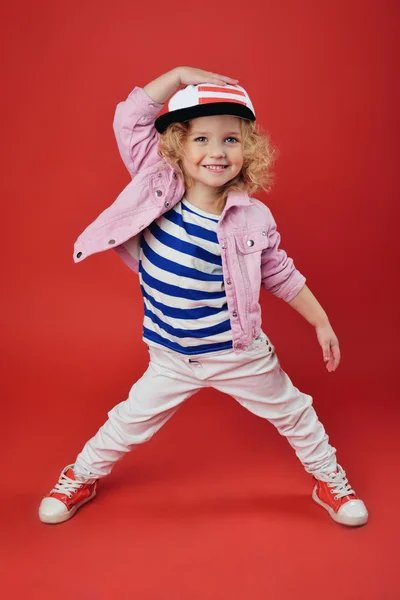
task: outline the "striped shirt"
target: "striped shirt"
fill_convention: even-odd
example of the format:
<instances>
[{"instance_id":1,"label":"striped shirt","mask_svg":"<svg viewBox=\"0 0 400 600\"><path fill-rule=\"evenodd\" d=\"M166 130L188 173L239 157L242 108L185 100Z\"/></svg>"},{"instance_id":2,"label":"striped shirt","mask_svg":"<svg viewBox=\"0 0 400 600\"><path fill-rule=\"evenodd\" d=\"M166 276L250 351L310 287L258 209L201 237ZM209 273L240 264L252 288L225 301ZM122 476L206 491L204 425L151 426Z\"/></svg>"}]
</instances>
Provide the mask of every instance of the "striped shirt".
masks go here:
<instances>
[{"instance_id":1,"label":"striped shirt","mask_svg":"<svg viewBox=\"0 0 400 600\"><path fill-rule=\"evenodd\" d=\"M219 217L199 209L183 198L177 205L154 221L142 232L139 262L139 278L144 301L143 339L147 344L165 347L175 352L187 355L221 352L232 348L232 334L224 286L221 255L216 231Z\"/></svg>"}]
</instances>

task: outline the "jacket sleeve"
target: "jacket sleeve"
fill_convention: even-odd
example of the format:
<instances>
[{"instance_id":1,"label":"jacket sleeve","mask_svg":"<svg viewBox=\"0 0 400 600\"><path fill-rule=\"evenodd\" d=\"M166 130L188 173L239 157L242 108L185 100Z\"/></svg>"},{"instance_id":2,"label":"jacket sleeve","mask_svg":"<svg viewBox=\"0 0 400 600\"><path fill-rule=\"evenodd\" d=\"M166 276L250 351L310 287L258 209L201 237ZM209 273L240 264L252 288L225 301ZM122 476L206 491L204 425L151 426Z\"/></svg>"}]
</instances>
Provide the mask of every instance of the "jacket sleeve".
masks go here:
<instances>
[{"instance_id":1,"label":"jacket sleeve","mask_svg":"<svg viewBox=\"0 0 400 600\"><path fill-rule=\"evenodd\" d=\"M283 249L279 248L281 238L271 211L267 208L269 213L268 218L269 223L268 236L268 247L262 252L261 261L261 273L262 287L271 293L289 303L300 291L305 284L306 279L296 268L292 260Z\"/></svg>"},{"instance_id":2,"label":"jacket sleeve","mask_svg":"<svg viewBox=\"0 0 400 600\"><path fill-rule=\"evenodd\" d=\"M113 248L119 255L128 267L136 273L138 274L139 270L140 246L140 241L141 233L129 239L127 242Z\"/></svg>"},{"instance_id":3,"label":"jacket sleeve","mask_svg":"<svg viewBox=\"0 0 400 600\"><path fill-rule=\"evenodd\" d=\"M117 105L113 123L113 127L118 147L122 160L133 178L140 169L150 167L161 160L158 150L158 143L160 135L154 125L154 121L164 104L153 101L141 87L135 87L126 100Z\"/></svg>"}]
</instances>

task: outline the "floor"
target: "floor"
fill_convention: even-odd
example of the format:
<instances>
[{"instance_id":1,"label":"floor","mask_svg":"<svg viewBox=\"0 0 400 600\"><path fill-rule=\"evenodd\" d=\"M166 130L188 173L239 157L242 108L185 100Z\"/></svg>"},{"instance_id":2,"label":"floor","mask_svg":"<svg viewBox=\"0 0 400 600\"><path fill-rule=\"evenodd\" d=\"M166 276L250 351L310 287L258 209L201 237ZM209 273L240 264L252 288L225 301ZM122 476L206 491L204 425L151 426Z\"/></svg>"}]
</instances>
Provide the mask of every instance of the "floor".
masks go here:
<instances>
[{"instance_id":1,"label":"floor","mask_svg":"<svg viewBox=\"0 0 400 600\"><path fill-rule=\"evenodd\" d=\"M40 499L54 484L63 466L73 461L86 439L93 435L117 397L123 399L129 389L127 362L110 362L112 351L94 350L95 360L79 368L85 349L71 353L64 347L75 372L64 372L47 356L48 371L38 369L34 355L21 371L9 371L12 386L8 429L4 432L8 459L2 484L2 586L8 598L75 598L85 600L122 600L136 598L143 600L246 600L307 598L381 600L399 599L400 595L395 554L399 536L399 518L393 515L399 485L396 417L399 409L390 395L376 389L373 379L353 388L346 367L334 377L320 369L313 379L299 368L291 380L314 397L314 405L353 487L367 505L371 516L367 526L352 529L335 524L324 510L311 500L312 480L304 470L286 440L269 424L247 412L230 398L212 390L202 391L187 401L151 441L135 450L118 463L111 475L101 481L97 497L81 509L69 522L54 526L41 524L36 515ZM377 400L392 406L390 423L384 422L383 411L374 409ZM132 373L137 377L144 366L144 358L136 359Z\"/></svg>"}]
</instances>

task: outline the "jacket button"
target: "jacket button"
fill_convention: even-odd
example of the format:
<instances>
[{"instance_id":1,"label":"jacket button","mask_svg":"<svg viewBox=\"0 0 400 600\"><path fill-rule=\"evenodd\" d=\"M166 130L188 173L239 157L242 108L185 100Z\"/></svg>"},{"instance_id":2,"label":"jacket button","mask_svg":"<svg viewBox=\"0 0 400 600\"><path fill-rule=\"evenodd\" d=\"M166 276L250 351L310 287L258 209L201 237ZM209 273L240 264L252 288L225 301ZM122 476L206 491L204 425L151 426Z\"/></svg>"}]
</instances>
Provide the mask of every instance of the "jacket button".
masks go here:
<instances>
[{"instance_id":1,"label":"jacket button","mask_svg":"<svg viewBox=\"0 0 400 600\"><path fill-rule=\"evenodd\" d=\"M250 239L250 240L247 241L247 245L250 247L252 247L254 245L254 241Z\"/></svg>"},{"instance_id":2,"label":"jacket button","mask_svg":"<svg viewBox=\"0 0 400 600\"><path fill-rule=\"evenodd\" d=\"M168 201L167 200L164 204L164 205L167 209L170 205L170 202Z\"/></svg>"},{"instance_id":3,"label":"jacket button","mask_svg":"<svg viewBox=\"0 0 400 600\"><path fill-rule=\"evenodd\" d=\"M240 349L242 348L242 344L238 343L236 343L235 346L236 349Z\"/></svg>"},{"instance_id":4,"label":"jacket button","mask_svg":"<svg viewBox=\"0 0 400 600\"><path fill-rule=\"evenodd\" d=\"M222 243L221 247L223 248L221 249L226 249L226 247L225 243Z\"/></svg>"},{"instance_id":5,"label":"jacket button","mask_svg":"<svg viewBox=\"0 0 400 600\"><path fill-rule=\"evenodd\" d=\"M115 240L113 239L112 239L108 241L108 244L111 245L115 244Z\"/></svg>"},{"instance_id":6,"label":"jacket button","mask_svg":"<svg viewBox=\"0 0 400 600\"><path fill-rule=\"evenodd\" d=\"M262 235L265 236L266 236L266 232L264 231L262 231Z\"/></svg>"},{"instance_id":7,"label":"jacket button","mask_svg":"<svg viewBox=\"0 0 400 600\"><path fill-rule=\"evenodd\" d=\"M173 178L176 179L177 179L177 175L176 172L173 172Z\"/></svg>"},{"instance_id":8,"label":"jacket button","mask_svg":"<svg viewBox=\"0 0 400 600\"><path fill-rule=\"evenodd\" d=\"M82 252L78 252L76 256L78 257L76 258L80 258L82 256Z\"/></svg>"},{"instance_id":9,"label":"jacket button","mask_svg":"<svg viewBox=\"0 0 400 600\"><path fill-rule=\"evenodd\" d=\"M231 285L231 280L229 279L227 279L226 283L229 285Z\"/></svg>"},{"instance_id":10,"label":"jacket button","mask_svg":"<svg viewBox=\"0 0 400 600\"><path fill-rule=\"evenodd\" d=\"M233 311L232 315L233 317L237 317L237 312L235 311Z\"/></svg>"},{"instance_id":11,"label":"jacket button","mask_svg":"<svg viewBox=\"0 0 400 600\"><path fill-rule=\"evenodd\" d=\"M159 197L162 196L163 192L160 190L156 190L155 194Z\"/></svg>"}]
</instances>

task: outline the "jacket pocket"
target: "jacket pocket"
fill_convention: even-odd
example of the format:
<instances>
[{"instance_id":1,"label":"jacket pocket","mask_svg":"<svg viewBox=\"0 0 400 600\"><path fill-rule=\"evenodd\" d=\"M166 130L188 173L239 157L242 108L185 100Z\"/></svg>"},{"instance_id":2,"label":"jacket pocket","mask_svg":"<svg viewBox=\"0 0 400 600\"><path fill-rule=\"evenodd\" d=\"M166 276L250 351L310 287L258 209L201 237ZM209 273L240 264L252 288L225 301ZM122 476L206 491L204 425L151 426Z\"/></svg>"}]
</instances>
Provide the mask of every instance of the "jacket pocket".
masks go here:
<instances>
[{"instance_id":1,"label":"jacket pocket","mask_svg":"<svg viewBox=\"0 0 400 600\"><path fill-rule=\"evenodd\" d=\"M244 255L252 254L256 252L261 252L268 247L268 239L267 232L265 228L256 228L258 229L253 229L245 233L237 234L235 235L235 239L238 251Z\"/></svg>"}]
</instances>

